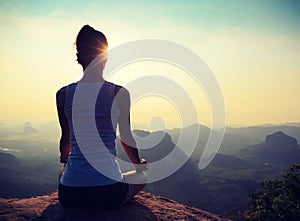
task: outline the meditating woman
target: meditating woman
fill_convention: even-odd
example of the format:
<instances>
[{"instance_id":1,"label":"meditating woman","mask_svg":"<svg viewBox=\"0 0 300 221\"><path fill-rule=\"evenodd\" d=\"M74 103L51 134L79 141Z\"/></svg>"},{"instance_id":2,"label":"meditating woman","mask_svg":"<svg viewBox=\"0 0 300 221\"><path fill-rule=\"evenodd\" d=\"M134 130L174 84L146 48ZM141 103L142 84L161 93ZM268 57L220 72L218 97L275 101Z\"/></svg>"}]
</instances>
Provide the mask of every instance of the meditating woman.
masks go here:
<instances>
[{"instance_id":1,"label":"meditating woman","mask_svg":"<svg viewBox=\"0 0 300 221\"><path fill-rule=\"evenodd\" d=\"M105 65L107 60L106 53L108 45L105 35L101 32L96 30L88 25L84 25L77 35L76 43L78 63L82 65L84 73L82 79L75 83L70 84L60 89L56 94L57 108L59 120L61 128L60 151L60 162L64 164L60 173L59 178L58 196L60 203L64 206L96 206L100 208L113 208L121 206L127 202L144 187L146 180L146 174L142 171L147 170L147 165L146 160L140 159L137 147L131 132L130 119L130 99L129 92L124 88L104 80L102 76ZM116 149L115 144L117 123L119 130L121 143L126 153L133 164L136 170L122 174L116 158ZM98 136L94 136L95 129L82 122L95 122ZM84 88L85 93L75 100L76 92L80 88ZM95 100L88 94L90 94L98 90Z\"/></svg>"}]
</instances>

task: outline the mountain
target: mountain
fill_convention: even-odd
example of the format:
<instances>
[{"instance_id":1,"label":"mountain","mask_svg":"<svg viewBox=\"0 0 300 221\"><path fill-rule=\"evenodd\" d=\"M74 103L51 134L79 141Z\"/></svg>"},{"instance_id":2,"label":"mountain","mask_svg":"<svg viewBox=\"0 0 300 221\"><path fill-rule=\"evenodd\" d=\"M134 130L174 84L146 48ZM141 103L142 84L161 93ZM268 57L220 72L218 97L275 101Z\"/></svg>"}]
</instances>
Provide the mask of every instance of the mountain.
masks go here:
<instances>
[{"instance_id":1,"label":"mountain","mask_svg":"<svg viewBox=\"0 0 300 221\"><path fill-rule=\"evenodd\" d=\"M193 158L199 161L207 142L208 138L210 134L211 130L210 128L204 125L198 124L193 124L193 125L179 129L167 130L168 134L172 137L172 142L177 143L181 134L185 136L181 138L183 138L186 146L194 146L194 138L191 134L195 134L195 131L199 131L198 138L192 157ZM254 144L260 141L260 140L251 136L247 136L247 135L243 133L239 134L239 131L233 130L226 128L223 140L219 150L220 153L232 155L236 154L238 150L239 150L250 144Z\"/></svg>"},{"instance_id":2,"label":"mountain","mask_svg":"<svg viewBox=\"0 0 300 221\"><path fill-rule=\"evenodd\" d=\"M12 154L0 152L0 187L0 197L28 197L40 194L47 192L52 191L57 188L57 183L55 177L57 177L58 169L58 163L54 161L52 162L35 162L31 160L26 160L20 159L16 157Z\"/></svg>"},{"instance_id":3,"label":"mountain","mask_svg":"<svg viewBox=\"0 0 300 221\"><path fill-rule=\"evenodd\" d=\"M23 129L23 133L27 135L34 134L38 132L38 130L36 128L32 127L31 123L29 122L25 122L27 123L24 123Z\"/></svg>"},{"instance_id":4,"label":"mountain","mask_svg":"<svg viewBox=\"0 0 300 221\"><path fill-rule=\"evenodd\" d=\"M185 151L193 146L193 133L199 130L199 137L192 155L182 167L170 176L162 180L146 185L145 190L185 204L229 217L229 214L234 214L247 208L247 202L246 198L249 191L254 191L262 180L281 178L287 168L289 163L299 158L296 136L300 130L300 128L284 125L278 126L264 126L240 128L227 128L220 150L208 167L202 170L198 170L198 164L211 130L206 126L195 124L185 128L162 131L151 132L135 129L134 134L141 138L139 143L151 148L140 149L140 155L150 162L155 162L162 159L175 149L179 153L177 157L169 159L166 165L172 167L181 159L186 158ZM0 197L29 197L48 193L57 189L57 174L60 167L58 149L58 138L52 131L59 133L56 122L47 124L37 125L26 124L26 126L36 128L37 131L27 134L24 130L24 125L8 132L4 127L0 125L0 170L1 174L0 181ZM118 156L123 160L129 161L121 147L119 140L116 140ZM178 141L181 134L186 134L184 145L180 146ZM133 168L122 167L122 162L121 167L123 172ZM152 140L159 141L153 145ZM47 134L50 130L52 137ZM276 128L283 128L279 132Z\"/></svg>"},{"instance_id":5,"label":"mountain","mask_svg":"<svg viewBox=\"0 0 300 221\"><path fill-rule=\"evenodd\" d=\"M281 131L279 131L272 134L266 136L265 142L255 145L249 146L241 150L239 154L241 157L253 164L260 165L262 164L267 165L282 165L287 166L293 163L300 163L300 150L297 144L297 140L292 137L287 135Z\"/></svg>"},{"instance_id":6,"label":"mountain","mask_svg":"<svg viewBox=\"0 0 300 221\"><path fill-rule=\"evenodd\" d=\"M291 126L300 127L300 122L289 122L282 125L288 126Z\"/></svg>"},{"instance_id":7,"label":"mountain","mask_svg":"<svg viewBox=\"0 0 300 221\"><path fill-rule=\"evenodd\" d=\"M118 209L110 210L100 210L96 208L81 209L79 208L62 208L57 199L57 192L47 195L24 199L8 199L0 198L0 208L1 212L0 219L3 221L12 221L16 220L23 221L31 220L42 221L48 220L49 221L74 221L72 220L89 221L99 220L106 221L147 221L170 220L183 220L216 221L228 221L230 220L222 217L196 208L190 207L172 200L145 192L141 192L136 196L129 203Z\"/></svg>"},{"instance_id":8,"label":"mountain","mask_svg":"<svg viewBox=\"0 0 300 221\"><path fill-rule=\"evenodd\" d=\"M217 153L212 161L209 166L210 167L217 167L225 169L245 169L249 167L248 163L242 159L235 156L233 156Z\"/></svg>"},{"instance_id":9,"label":"mountain","mask_svg":"<svg viewBox=\"0 0 300 221\"><path fill-rule=\"evenodd\" d=\"M289 125L273 125L271 126L259 126L241 127L237 128L227 127L226 129L226 133L241 135L253 139L263 142L266 136L270 134L274 133L277 131L281 131L284 133L297 139L298 143L300 143L300 127Z\"/></svg>"},{"instance_id":10,"label":"mountain","mask_svg":"<svg viewBox=\"0 0 300 221\"><path fill-rule=\"evenodd\" d=\"M139 143L140 143L146 147L139 150L140 157L145 158L149 163L156 162L162 159L164 159L165 166L173 167L176 163L181 161L187 159L186 154L177 146L172 142L172 138L169 134L162 131L153 132L151 133L146 131L138 130L133 131L135 137L137 141L137 145L140 146ZM117 154L119 158L126 162L130 162L122 147L119 139L117 139ZM134 168L132 167L126 167L122 161L118 161L123 172ZM176 156L172 157L164 158L172 152L172 151L176 151ZM140 137L143 139L139 142Z\"/></svg>"},{"instance_id":11,"label":"mountain","mask_svg":"<svg viewBox=\"0 0 300 221\"><path fill-rule=\"evenodd\" d=\"M15 165L19 165L20 161L20 159L19 159L12 154L3 152L0 151L0 167L10 167Z\"/></svg>"}]
</instances>

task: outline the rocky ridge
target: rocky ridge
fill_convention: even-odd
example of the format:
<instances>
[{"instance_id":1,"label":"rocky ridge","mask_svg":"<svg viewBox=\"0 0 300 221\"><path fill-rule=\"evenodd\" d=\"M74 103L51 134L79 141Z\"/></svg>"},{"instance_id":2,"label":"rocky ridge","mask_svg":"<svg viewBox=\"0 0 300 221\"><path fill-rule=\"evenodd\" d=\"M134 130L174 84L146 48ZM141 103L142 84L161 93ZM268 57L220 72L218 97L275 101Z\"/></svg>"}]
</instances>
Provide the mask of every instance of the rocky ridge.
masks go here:
<instances>
[{"instance_id":1,"label":"rocky ridge","mask_svg":"<svg viewBox=\"0 0 300 221\"><path fill-rule=\"evenodd\" d=\"M229 219L192 207L188 206L166 198L142 191L127 204L119 209L111 210L98 210L94 208L84 209L64 208L58 203L57 192L52 193L48 195L38 196L30 198L21 199L9 198L0 198L0 221L26 221L30 220L39 221L73 221L77 220L84 221L93 221L97 220L106 221L138 221L171 220L189 220L212 221L228 221Z\"/></svg>"}]
</instances>

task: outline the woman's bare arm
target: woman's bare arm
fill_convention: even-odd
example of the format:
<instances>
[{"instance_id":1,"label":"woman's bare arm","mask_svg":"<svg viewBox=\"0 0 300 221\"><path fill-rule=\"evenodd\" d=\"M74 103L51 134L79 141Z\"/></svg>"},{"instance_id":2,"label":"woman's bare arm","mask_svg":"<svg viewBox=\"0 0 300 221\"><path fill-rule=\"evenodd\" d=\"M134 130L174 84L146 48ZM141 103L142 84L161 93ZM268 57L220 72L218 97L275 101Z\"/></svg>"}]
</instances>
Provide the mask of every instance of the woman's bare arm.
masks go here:
<instances>
[{"instance_id":1,"label":"woman's bare arm","mask_svg":"<svg viewBox=\"0 0 300 221\"><path fill-rule=\"evenodd\" d=\"M66 87L62 87L56 94L56 102L58 114L59 121L61 129L61 137L59 146L60 154L60 162L63 163L67 163L68 157L69 154L71 150L70 143L70 132L68 122L64 112L64 107L66 95Z\"/></svg>"},{"instance_id":2,"label":"woman's bare arm","mask_svg":"<svg viewBox=\"0 0 300 221\"><path fill-rule=\"evenodd\" d=\"M119 124L120 140L124 150L130 159L132 163L136 164L146 164L146 161L147 160L142 159L142 161L139 156L137 146L136 148L136 143L132 135L130 121L130 96L128 90L122 87L118 87L118 91L116 94L117 103L120 110ZM139 167L139 170L147 170L146 165L145 166L145 168Z\"/></svg>"}]
</instances>

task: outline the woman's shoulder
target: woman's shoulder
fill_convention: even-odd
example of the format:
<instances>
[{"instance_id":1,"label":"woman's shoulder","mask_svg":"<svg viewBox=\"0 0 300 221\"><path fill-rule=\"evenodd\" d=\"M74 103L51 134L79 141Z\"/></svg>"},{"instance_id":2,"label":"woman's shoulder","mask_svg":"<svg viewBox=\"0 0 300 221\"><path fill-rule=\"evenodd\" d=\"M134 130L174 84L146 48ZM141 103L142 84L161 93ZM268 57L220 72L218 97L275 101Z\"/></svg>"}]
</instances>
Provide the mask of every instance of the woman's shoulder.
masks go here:
<instances>
[{"instance_id":1,"label":"woman's shoulder","mask_svg":"<svg viewBox=\"0 0 300 221\"><path fill-rule=\"evenodd\" d=\"M121 97L127 96L125 97L129 96L129 91L124 87L120 85L115 85L114 90L115 96L117 95Z\"/></svg>"},{"instance_id":2,"label":"woman's shoulder","mask_svg":"<svg viewBox=\"0 0 300 221\"><path fill-rule=\"evenodd\" d=\"M66 91L67 86L64 86L60 88L57 92L57 93L61 93Z\"/></svg>"},{"instance_id":3,"label":"woman's shoulder","mask_svg":"<svg viewBox=\"0 0 300 221\"><path fill-rule=\"evenodd\" d=\"M128 90L124 87L120 85L107 81L105 81L105 82L113 87L115 96L120 92L125 93L123 92L128 93Z\"/></svg>"},{"instance_id":4,"label":"woman's shoulder","mask_svg":"<svg viewBox=\"0 0 300 221\"><path fill-rule=\"evenodd\" d=\"M76 83L72 83L70 84L62 87L56 92L56 96L64 96L66 93L67 87L71 86L72 85L76 85Z\"/></svg>"},{"instance_id":5,"label":"woman's shoulder","mask_svg":"<svg viewBox=\"0 0 300 221\"><path fill-rule=\"evenodd\" d=\"M65 94L67 86L63 86L63 87L59 89L56 93L57 96L64 94Z\"/></svg>"},{"instance_id":6,"label":"woman's shoulder","mask_svg":"<svg viewBox=\"0 0 300 221\"><path fill-rule=\"evenodd\" d=\"M115 84L114 87L114 91L115 95L117 95L119 91L123 88L122 86L118 85Z\"/></svg>"},{"instance_id":7,"label":"woman's shoulder","mask_svg":"<svg viewBox=\"0 0 300 221\"><path fill-rule=\"evenodd\" d=\"M56 100L58 103L63 102L64 102L66 95L66 90L67 86L65 86L61 88L56 92Z\"/></svg>"}]
</instances>

